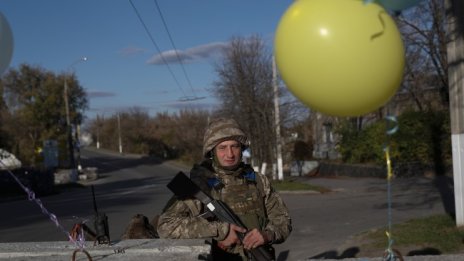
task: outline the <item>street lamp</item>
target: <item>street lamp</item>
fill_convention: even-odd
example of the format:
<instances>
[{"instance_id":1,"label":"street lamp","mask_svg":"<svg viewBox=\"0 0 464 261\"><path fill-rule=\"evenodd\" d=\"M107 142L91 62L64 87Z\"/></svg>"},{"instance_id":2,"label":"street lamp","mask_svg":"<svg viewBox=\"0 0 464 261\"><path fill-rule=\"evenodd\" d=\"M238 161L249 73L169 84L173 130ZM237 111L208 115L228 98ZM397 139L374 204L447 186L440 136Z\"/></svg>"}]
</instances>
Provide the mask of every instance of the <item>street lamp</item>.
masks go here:
<instances>
[{"instance_id":1,"label":"street lamp","mask_svg":"<svg viewBox=\"0 0 464 261\"><path fill-rule=\"evenodd\" d=\"M67 75L73 67L75 65L80 62L86 61L88 57L81 57L81 58L72 63L67 69L64 76L64 94L65 110L66 114L67 134L68 147L69 153L70 163L70 167L74 172L76 168L76 166L74 156L74 147L72 133L72 126L70 121L69 102L68 92Z\"/></svg>"}]
</instances>

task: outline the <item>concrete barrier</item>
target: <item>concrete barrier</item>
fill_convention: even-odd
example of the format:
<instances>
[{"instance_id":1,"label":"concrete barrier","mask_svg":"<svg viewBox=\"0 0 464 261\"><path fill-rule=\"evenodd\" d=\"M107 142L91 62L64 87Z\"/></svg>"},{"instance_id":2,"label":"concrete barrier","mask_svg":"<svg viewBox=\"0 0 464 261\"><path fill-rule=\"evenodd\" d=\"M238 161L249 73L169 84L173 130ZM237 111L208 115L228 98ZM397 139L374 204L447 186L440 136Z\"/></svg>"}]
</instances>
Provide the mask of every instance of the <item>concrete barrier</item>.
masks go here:
<instances>
[{"instance_id":1,"label":"concrete barrier","mask_svg":"<svg viewBox=\"0 0 464 261\"><path fill-rule=\"evenodd\" d=\"M211 248L209 244L204 240L196 239L175 240L159 239L135 239L120 241L111 245L100 245L94 246L92 242L86 242L84 251L75 250L78 249L72 242L34 242L12 243L0 243L0 260L21 261L36 261L40 260L55 261L70 260L81 261L94 260L115 261L151 261L155 260L174 261L211 260L209 255ZM435 256L410 256L404 257L404 261L460 261L464 260L464 255L437 255ZM383 257L375 257L371 258L366 257L362 258L346 258L341 260L350 261L384 261ZM323 259L326 261L334 261L342 259ZM304 259L307 261L315 261L321 259ZM73 260L73 254L75 254L75 258Z\"/></svg>"},{"instance_id":2,"label":"concrete barrier","mask_svg":"<svg viewBox=\"0 0 464 261\"><path fill-rule=\"evenodd\" d=\"M464 256L462 255L438 255L434 256L408 256L404 257L404 261L460 261L464 260ZM364 257L366 258L346 258L341 260L348 261L385 261L385 259L381 257L370 258ZM338 261L341 259L324 259L324 261ZM306 261L314 261L318 260L320 261L320 259L309 259ZM396 261L399 261L399 259L396 259Z\"/></svg>"},{"instance_id":3,"label":"concrete barrier","mask_svg":"<svg viewBox=\"0 0 464 261\"><path fill-rule=\"evenodd\" d=\"M42 260L53 261L72 260L73 254L75 254L75 261L98 260L111 261L109 260L128 261L151 261L156 260L171 261L208 260L208 256L211 248L204 240L177 240L143 239L138 239L134 240L127 240L121 241L110 246L106 245L100 245L94 246L92 242L85 242L85 252L76 250L77 248L72 242L35 242L13 243L0 243L0 260L23 261L33 261ZM91 259L84 253L88 253Z\"/></svg>"},{"instance_id":4,"label":"concrete barrier","mask_svg":"<svg viewBox=\"0 0 464 261\"><path fill-rule=\"evenodd\" d=\"M75 183L78 179L78 173L76 169L58 169L54 174L54 181L55 185L64 184Z\"/></svg>"},{"instance_id":5,"label":"concrete barrier","mask_svg":"<svg viewBox=\"0 0 464 261\"><path fill-rule=\"evenodd\" d=\"M87 167L82 170L82 173L80 173L78 179L82 181L88 181L95 180L99 178L98 169L99 168L93 167Z\"/></svg>"}]
</instances>

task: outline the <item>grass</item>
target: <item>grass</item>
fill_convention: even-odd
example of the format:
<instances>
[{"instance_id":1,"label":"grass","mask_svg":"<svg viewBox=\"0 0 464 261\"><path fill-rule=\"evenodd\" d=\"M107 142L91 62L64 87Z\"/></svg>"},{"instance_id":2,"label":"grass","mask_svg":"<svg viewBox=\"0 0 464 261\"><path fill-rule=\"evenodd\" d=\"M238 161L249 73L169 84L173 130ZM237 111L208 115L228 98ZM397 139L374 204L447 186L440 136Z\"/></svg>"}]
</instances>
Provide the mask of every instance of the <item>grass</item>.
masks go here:
<instances>
[{"instance_id":1,"label":"grass","mask_svg":"<svg viewBox=\"0 0 464 261\"><path fill-rule=\"evenodd\" d=\"M321 193L325 193L330 192L330 190L326 188L306 183L302 183L297 181L291 180L286 180L282 181L272 181L272 186L278 191L317 191Z\"/></svg>"},{"instance_id":2,"label":"grass","mask_svg":"<svg viewBox=\"0 0 464 261\"><path fill-rule=\"evenodd\" d=\"M414 253L431 254L448 254L464 252L464 228L457 228L454 219L447 215L435 215L426 218L414 219L408 221L400 224L393 225L391 231L394 242L391 248L398 249L404 255L411 255ZM371 252L375 250L385 249L387 245L387 241L386 230L376 230L361 235L363 242L369 242L359 247L364 251Z\"/></svg>"}]
</instances>

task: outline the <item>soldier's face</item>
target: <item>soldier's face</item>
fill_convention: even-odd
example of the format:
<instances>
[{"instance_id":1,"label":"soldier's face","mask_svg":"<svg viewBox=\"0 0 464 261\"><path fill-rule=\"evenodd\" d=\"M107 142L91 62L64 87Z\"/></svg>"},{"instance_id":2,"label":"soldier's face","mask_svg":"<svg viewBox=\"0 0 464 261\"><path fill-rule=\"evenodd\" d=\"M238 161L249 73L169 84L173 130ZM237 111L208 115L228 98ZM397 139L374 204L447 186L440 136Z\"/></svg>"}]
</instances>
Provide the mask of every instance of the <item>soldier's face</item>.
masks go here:
<instances>
[{"instance_id":1,"label":"soldier's face","mask_svg":"<svg viewBox=\"0 0 464 261\"><path fill-rule=\"evenodd\" d=\"M220 143L214 148L217 159L222 167L233 167L239 164L239 163L241 159L241 146L239 142L234 140L227 140Z\"/></svg>"}]
</instances>

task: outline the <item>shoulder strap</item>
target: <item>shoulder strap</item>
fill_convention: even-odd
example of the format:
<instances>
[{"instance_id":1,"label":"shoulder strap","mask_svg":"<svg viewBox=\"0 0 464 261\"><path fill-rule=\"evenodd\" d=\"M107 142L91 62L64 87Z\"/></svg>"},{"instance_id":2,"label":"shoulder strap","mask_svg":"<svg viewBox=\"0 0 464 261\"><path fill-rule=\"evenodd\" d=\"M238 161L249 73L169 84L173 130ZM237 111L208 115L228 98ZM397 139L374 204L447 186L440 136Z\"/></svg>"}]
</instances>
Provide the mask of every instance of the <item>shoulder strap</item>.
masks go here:
<instances>
[{"instance_id":1,"label":"shoulder strap","mask_svg":"<svg viewBox=\"0 0 464 261\"><path fill-rule=\"evenodd\" d=\"M267 183L262 179L266 179L267 180L262 174L255 172L253 168L251 166L247 165L246 166L245 173L244 177L248 179L252 179L254 181L259 192L262 197L265 197L267 193L265 187L266 187L265 183Z\"/></svg>"}]
</instances>

